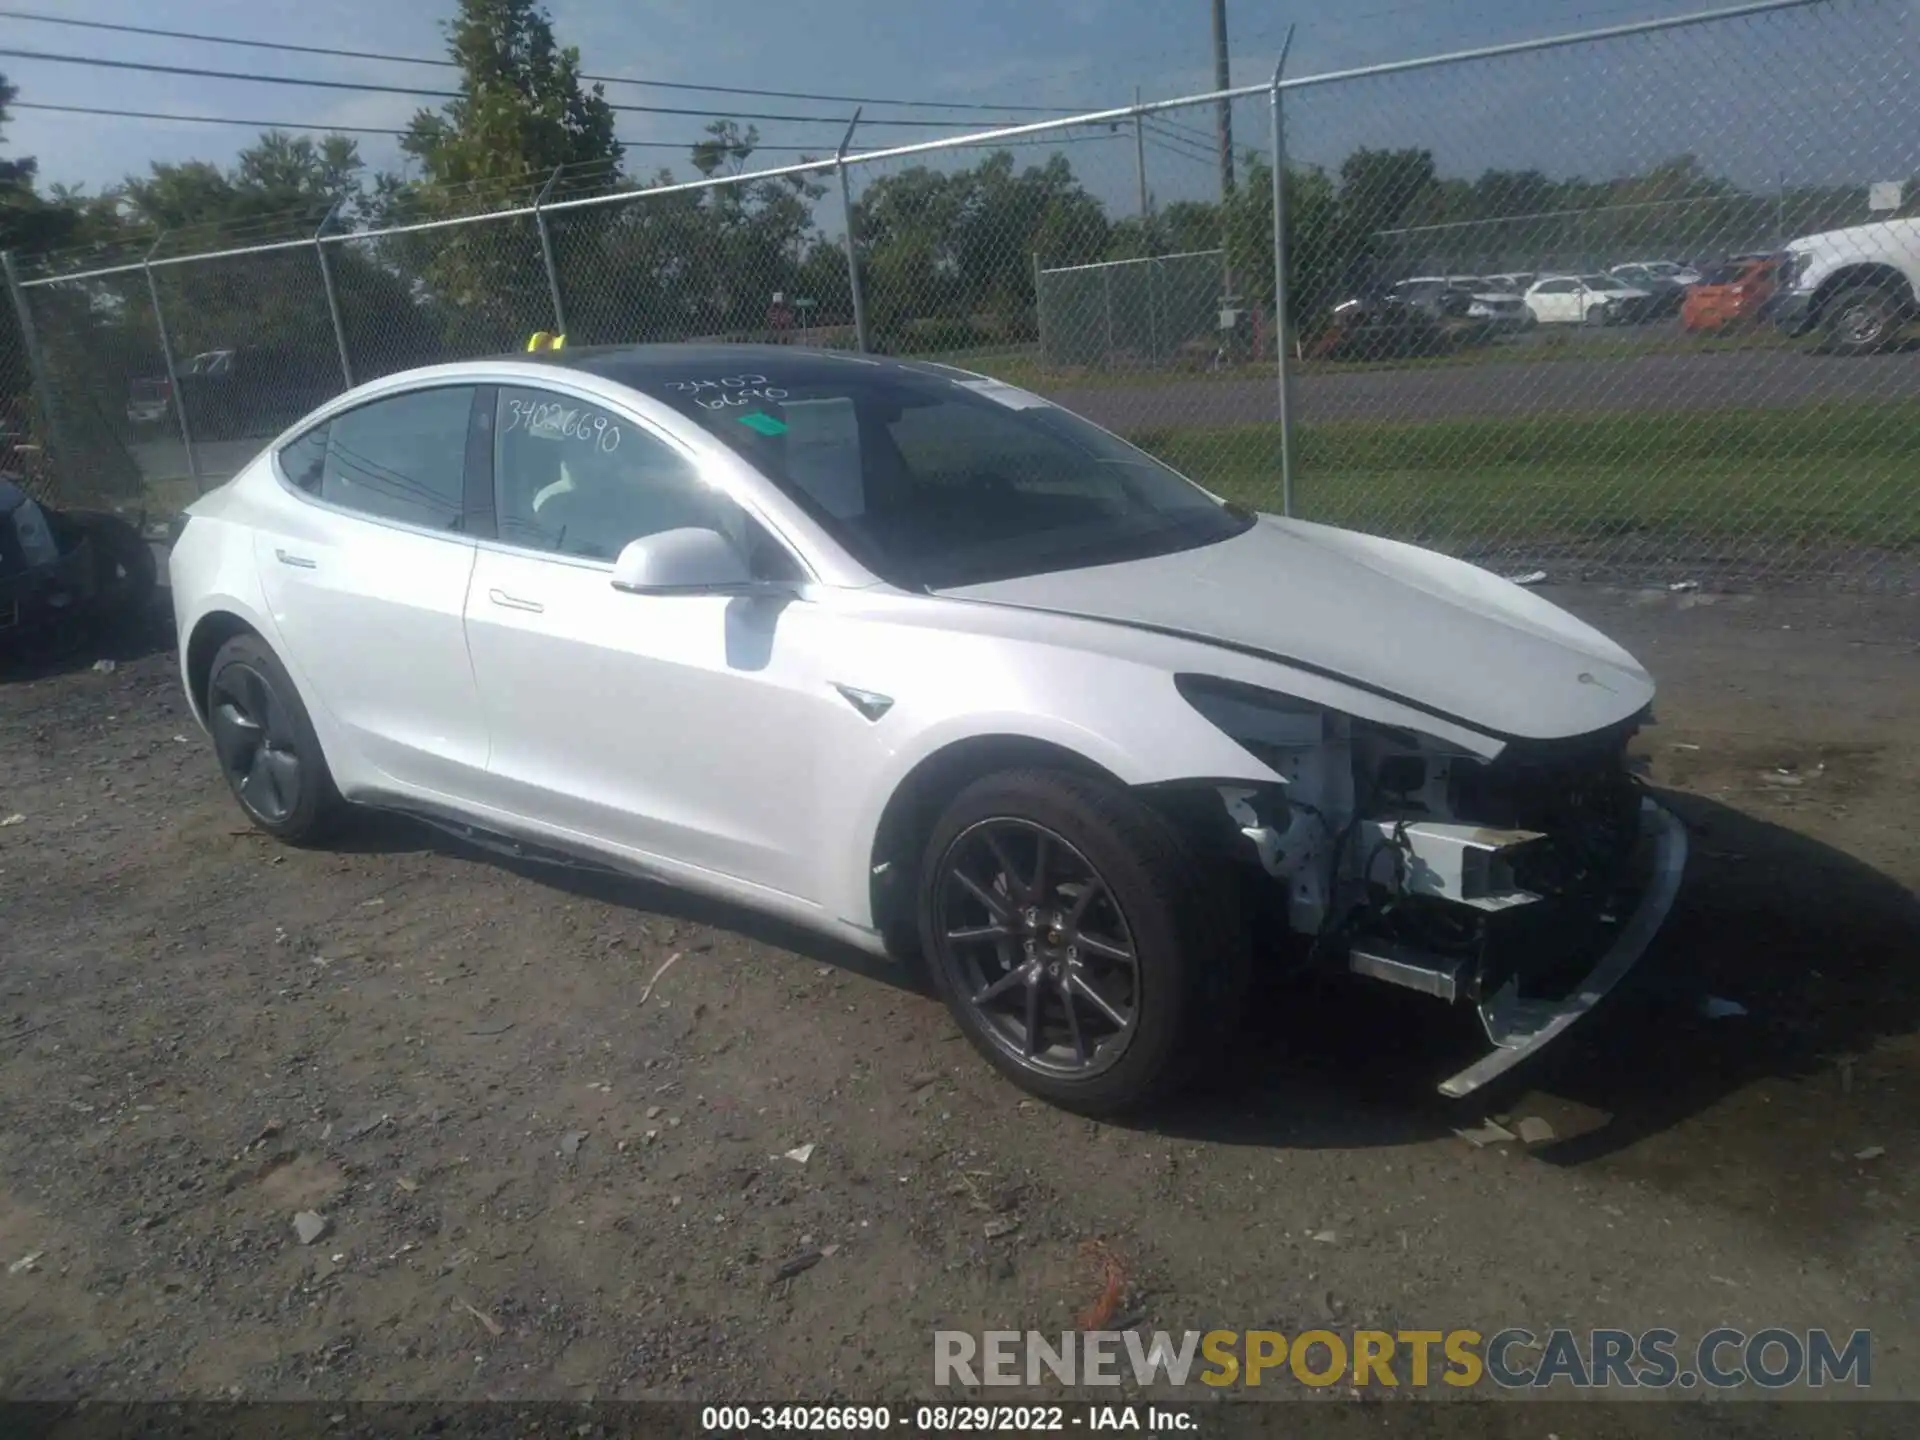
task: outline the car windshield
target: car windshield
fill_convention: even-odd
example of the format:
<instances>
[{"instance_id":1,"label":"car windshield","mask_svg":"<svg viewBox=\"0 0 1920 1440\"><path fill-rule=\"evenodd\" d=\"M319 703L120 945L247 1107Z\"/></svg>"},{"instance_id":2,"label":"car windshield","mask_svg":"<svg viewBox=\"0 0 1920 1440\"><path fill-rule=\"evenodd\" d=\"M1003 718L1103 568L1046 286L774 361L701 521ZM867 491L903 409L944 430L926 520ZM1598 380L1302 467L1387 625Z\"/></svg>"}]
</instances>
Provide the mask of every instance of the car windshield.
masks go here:
<instances>
[{"instance_id":1,"label":"car windshield","mask_svg":"<svg viewBox=\"0 0 1920 1440\"><path fill-rule=\"evenodd\" d=\"M1708 268L1703 277L1703 283L1710 285L1724 285L1738 282L1749 268L1752 262L1742 261L1725 263Z\"/></svg>"},{"instance_id":2,"label":"car windshield","mask_svg":"<svg viewBox=\"0 0 1920 1440\"><path fill-rule=\"evenodd\" d=\"M922 368L800 352L790 359L758 357L736 369L628 381L695 421L764 473L876 575L905 587L930 589L1116 562L1208 545L1241 533L1255 522L1250 511L1222 504L1153 457L1033 394L966 372L933 366Z\"/></svg>"},{"instance_id":3,"label":"car windshield","mask_svg":"<svg viewBox=\"0 0 1920 1440\"><path fill-rule=\"evenodd\" d=\"M1582 276L1582 281L1589 289L1602 290L1618 290L1626 288L1620 281L1609 276L1599 275Z\"/></svg>"}]
</instances>

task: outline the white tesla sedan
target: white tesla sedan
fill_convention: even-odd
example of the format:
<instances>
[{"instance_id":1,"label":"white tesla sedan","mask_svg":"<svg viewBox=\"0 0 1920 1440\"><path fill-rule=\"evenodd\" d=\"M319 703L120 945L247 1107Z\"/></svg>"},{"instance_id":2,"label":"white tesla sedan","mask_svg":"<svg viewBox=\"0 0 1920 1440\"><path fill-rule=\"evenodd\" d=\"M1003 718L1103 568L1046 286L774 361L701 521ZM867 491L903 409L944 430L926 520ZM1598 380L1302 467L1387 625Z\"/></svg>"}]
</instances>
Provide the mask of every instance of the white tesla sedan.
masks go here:
<instances>
[{"instance_id":1,"label":"white tesla sedan","mask_svg":"<svg viewBox=\"0 0 1920 1440\"><path fill-rule=\"evenodd\" d=\"M1050 1101L1097 1114L1162 1095L1231 1031L1253 964L1329 967L1477 1010L1491 1049L1440 1089L1464 1095L1545 1044L1590 1008L1636 961L1671 907L1684 858L1682 830L1629 776L1624 746L1650 715L1652 681L1623 649L1538 596L1465 563L1393 541L1254 513L1217 498L1111 434L1028 392L955 368L796 349L684 345L576 350L424 368L366 384L320 408L194 507L170 558L184 685L239 803L259 827L293 844L314 843L354 804L407 812L487 844L632 871L800 922L881 954L918 954L967 1035L1003 1072Z\"/></svg>"}]
</instances>

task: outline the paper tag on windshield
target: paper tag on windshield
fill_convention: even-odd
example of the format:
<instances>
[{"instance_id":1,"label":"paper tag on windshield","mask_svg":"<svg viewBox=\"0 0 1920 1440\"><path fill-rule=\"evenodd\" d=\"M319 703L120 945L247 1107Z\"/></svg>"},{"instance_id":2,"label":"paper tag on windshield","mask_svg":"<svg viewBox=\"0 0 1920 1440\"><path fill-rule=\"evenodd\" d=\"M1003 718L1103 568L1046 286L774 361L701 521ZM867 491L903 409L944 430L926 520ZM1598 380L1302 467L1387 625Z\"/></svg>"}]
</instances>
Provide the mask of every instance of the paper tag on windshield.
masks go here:
<instances>
[{"instance_id":1,"label":"paper tag on windshield","mask_svg":"<svg viewBox=\"0 0 1920 1440\"><path fill-rule=\"evenodd\" d=\"M984 378L955 381L960 385L1011 409L1048 408L1052 404L1042 397L995 379Z\"/></svg>"}]
</instances>

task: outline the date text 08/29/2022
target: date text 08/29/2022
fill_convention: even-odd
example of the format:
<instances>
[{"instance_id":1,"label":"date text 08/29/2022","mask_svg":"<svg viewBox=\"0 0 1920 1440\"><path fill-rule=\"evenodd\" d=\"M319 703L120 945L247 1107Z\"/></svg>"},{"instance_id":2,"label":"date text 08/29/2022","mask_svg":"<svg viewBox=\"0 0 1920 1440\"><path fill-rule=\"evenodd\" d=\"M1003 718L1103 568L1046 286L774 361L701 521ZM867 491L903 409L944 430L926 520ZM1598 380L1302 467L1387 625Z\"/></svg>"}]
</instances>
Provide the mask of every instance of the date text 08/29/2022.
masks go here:
<instances>
[{"instance_id":1,"label":"date text 08/29/2022","mask_svg":"<svg viewBox=\"0 0 1920 1440\"><path fill-rule=\"evenodd\" d=\"M745 1405L702 1407L700 1431L715 1434L794 1430L830 1433L877 1433L896 1429L909 1433L998 1433L1021 1434L1050 1431L1137 1431L1149 1433L1191 1432L1199 1428L1196 1416L1186 1409L1148 1405L1014 1405L923 1404L912 1406Z\"/></svg>"}]
</instances>

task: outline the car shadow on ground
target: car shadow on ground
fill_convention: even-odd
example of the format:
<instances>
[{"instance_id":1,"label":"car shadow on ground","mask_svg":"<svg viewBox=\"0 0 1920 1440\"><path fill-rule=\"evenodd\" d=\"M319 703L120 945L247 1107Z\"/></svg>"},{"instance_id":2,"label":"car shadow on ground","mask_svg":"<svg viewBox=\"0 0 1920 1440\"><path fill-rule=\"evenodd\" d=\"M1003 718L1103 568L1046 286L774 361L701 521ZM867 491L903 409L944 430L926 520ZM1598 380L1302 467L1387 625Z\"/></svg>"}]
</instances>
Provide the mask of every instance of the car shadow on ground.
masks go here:
<instances>
[{"instance_id":1,"label":"car shadow on ground","mask_svg":"<svg viewBox=\"0 0 1920 1440\"><path fill-rule=\"evenodd\" d=\"M1689 826L1691 849L1686 882L1669 924L1625 986L1541 1055L1484 1091L1455 1103L1436 1094L1435 1084L1487 1048L1468 1015L1359 981L1327 983L1305 993L1268 984L1259 990L1236 1067L1199 1093L1142 1122L1147 1129L1192 1139L1247 1146L1348 1148L1429 1140L1503 1112L1513 1118L1538 1108L1560 1112L1552 1141L1530 1147L1536 1159L1570 1167L1615 1157L1714 1109L1713 1168L1740 1168L1789 1190L1808 1167L1850 1158L1859 1135L1880 1141L1869 1152L1920 1131L1920 1079L1904 1046L1872 1058L1876 1042L1911 1037L1920 1024L1920 897L1851 856L1790 830L1694 795L1662 795ZM1706 998L1736 1002L1745 1014L1707 1013Z\"/></svg>"},{"instance_id":2,"label":"car shadow on ground","mask_svg":"<svg viewBox=\"0 0 1920 1440\"><path fill-rule=\"evenodd\" d=\"M515 858L407 816L370 810L356 815L343 834L327 842L329 851L352 854L393 854L431 851L479 866L500 869L567 894L654 917L730 931L750 941L796 953L812 961L919 994L931 993L916 964L885 960L805 928L725 902L611 870L539 858Z\"/></svg>"},{"instance_id":3,"label":"car shadow on ground","mask_svg":"<svg viewBox=\"0 0 1920 1440\"><path fill-rule=\"evenodd\" d=\"M1426 1142L1494 1115L1557 1107L1555 1139L1530 1149L1543 1162L1574 1167L1618 1155L1719 1106L1728 1121L1716 1131L1716 1164L1744 1164L1791 1186L1795 1167L1830 1159L1818 1125L1789 1145L1780 1126L1817 1116L1858 1073L1857 1118L1890 1139L1920 1127L1920 1075L1864 1059L1878 1041L1920 1032L1920 898L1851 856L1788 829L1694 795L1663 795L1690 828L1691 850L1685 887L1668 926L1625 986L1544 1054L1462 1102L1439 1097L1435 1084L1485 1051L1486 1043L1470 1013L1365 981L1333 979L1305 984L1268 978L1258 983L1234 1057L1185 1098L1124 1124L1209 1143L1276 1148L1375 1147ZM371 852L435 849L611 905L720 929L919 994L930 989L917 962L887 962L784 922L624 875L504 857L402 817L369 815L338 848ZM1736 1002L1746 1013L1709 1018L1701 1004L1709 996ZM1767 1081L1785 1090L1755 1098Z\"/></svg>"}]
</instances>

